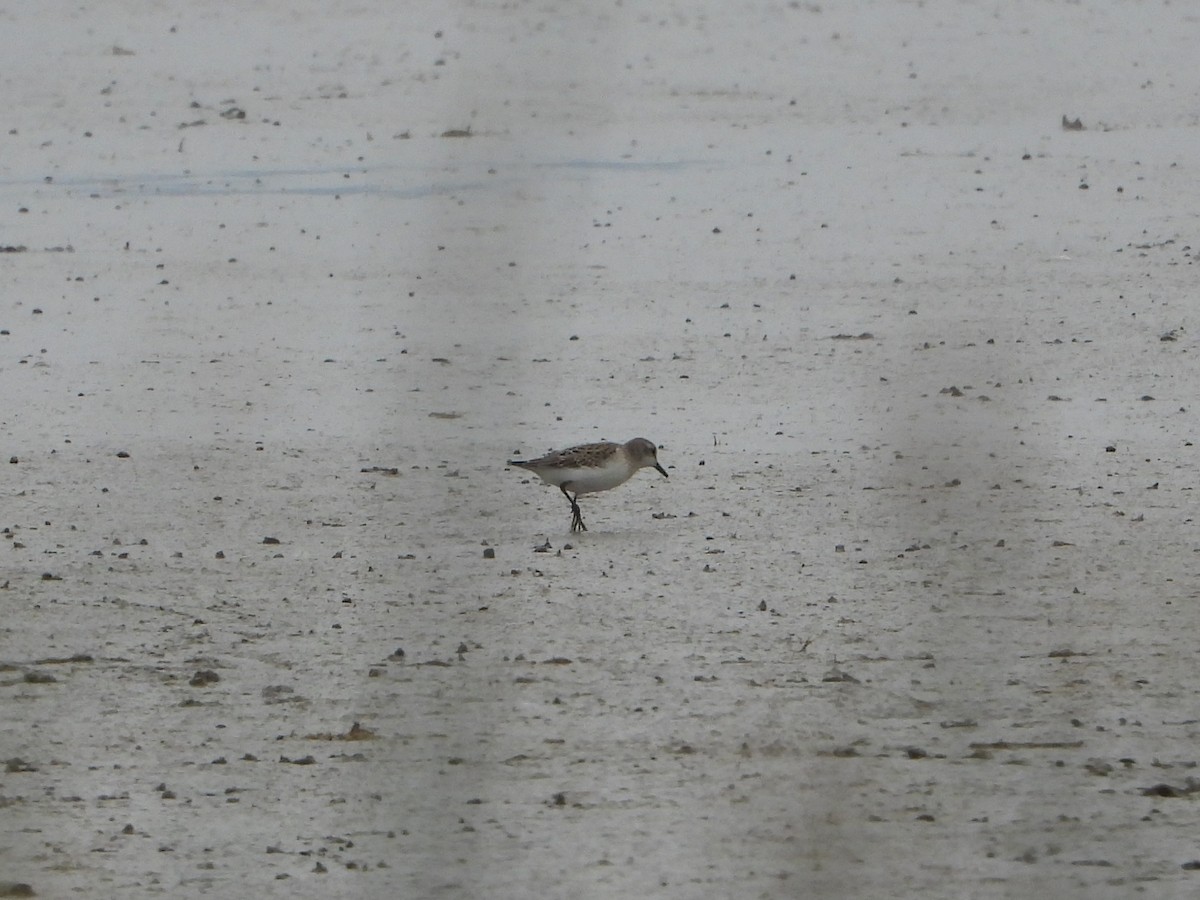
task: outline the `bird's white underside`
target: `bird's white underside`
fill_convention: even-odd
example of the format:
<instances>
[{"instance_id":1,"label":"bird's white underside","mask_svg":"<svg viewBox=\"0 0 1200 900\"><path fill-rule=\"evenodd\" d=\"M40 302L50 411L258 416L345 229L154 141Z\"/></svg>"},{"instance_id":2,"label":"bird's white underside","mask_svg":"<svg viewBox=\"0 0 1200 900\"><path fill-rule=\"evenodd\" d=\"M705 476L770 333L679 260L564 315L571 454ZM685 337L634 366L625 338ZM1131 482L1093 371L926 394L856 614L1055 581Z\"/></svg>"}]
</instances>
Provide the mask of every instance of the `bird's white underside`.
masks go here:
<instances>
[{"instance_id":1,"label":"bird's white underside","mask_svg":"<svg viewBox=\"0 0 1200 900\"><path fill-rule=\"evenodd\" d=\"M619 464L602 467L574 468L555 468L536 472L546 483L558 486L566 485L569 491L580 494L597 492L611 489L627 481L636 469L626 465Z\"/></svg>"}]
</instances>

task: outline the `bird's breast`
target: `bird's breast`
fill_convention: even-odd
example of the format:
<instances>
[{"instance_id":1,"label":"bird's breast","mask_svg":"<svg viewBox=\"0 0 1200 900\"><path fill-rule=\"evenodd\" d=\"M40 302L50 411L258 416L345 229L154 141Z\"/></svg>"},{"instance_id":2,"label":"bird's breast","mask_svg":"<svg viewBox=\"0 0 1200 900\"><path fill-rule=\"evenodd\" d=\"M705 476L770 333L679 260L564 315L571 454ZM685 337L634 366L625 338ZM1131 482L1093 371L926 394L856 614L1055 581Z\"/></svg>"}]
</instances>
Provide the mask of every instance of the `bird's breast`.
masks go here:
<instances>
[{"instance_id":1,"label":"bird's breast","mask_svg":"<svg viewBox=\"0 0 1200 900\"><path fill-rule=\"evenodd\" d=\"M561 470L565 476L553 482L567 487L570 491L578 493L589 493L607 490L615 487L628 480L633 470L625 465L594 468L573 468Z\"/></svg>"}]
</instances>

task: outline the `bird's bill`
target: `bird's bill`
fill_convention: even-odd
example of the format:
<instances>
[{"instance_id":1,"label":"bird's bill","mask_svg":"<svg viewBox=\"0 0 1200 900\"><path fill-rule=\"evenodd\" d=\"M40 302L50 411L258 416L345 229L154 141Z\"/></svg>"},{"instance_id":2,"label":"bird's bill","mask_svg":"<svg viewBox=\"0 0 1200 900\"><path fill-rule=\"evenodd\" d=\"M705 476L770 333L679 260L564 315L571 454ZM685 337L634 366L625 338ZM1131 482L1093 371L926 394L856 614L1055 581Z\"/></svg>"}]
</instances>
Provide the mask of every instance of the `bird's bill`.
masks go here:
<instances>
[{"instance_id":1,"label":"bird's bill","mask_svg":"<svg viewBox=\"0 0 1200 900\"><path fill-rule=\"evenodd\" d=\"M665 470L661 465L656 463L654 467L663 477L669 477L667 472Z\"/></svg>"}]
</instances>

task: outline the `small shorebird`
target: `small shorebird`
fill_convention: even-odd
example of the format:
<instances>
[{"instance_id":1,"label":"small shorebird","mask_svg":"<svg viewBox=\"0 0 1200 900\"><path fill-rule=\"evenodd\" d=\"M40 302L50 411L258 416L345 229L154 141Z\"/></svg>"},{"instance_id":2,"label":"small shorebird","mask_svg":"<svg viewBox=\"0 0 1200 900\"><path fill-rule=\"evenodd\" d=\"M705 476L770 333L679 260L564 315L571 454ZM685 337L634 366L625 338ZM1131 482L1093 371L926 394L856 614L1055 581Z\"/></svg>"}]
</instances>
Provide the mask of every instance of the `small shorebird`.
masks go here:
<instances>
[{"instance_id":1,"label":"small shorebird","mask_svg":"<svg viewBox=\"0 0 1200 900\"><path fill-rule=\"evenodd\" d=\"M509 460L507 464L526 469L538 475L545 483L557 486L570 502L572 514L571 532L586 531L577 501L580 494L609 490L625 482L641 467L652 467L665 477L670 477L657 460L655 444L643 438L635 438L623 444L608 442L586 444L550 453L540 458L526 461Z\"/></svg>"}]
</instances>

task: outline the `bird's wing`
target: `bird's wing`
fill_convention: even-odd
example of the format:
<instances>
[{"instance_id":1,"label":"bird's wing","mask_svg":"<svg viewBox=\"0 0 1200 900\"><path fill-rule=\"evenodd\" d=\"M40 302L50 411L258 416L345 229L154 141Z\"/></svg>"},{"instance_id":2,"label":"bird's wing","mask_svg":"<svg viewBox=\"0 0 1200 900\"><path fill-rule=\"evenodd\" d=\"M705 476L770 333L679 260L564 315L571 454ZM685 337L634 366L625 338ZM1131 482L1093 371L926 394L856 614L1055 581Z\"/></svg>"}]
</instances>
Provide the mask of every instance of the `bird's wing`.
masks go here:
<instances>
[{"instance_id":1,"label":"bird's wing","mask_svg":"<svg viewBox=\"0 0 1200 900\"><path fill-rule=\"evenodd\" d=\"M595 457L608 449L608 444L602 442L581 445L554 452L543 458L538 462L551 463L564 467L586 467L590 464L594 464Z\"/></svg>"}]
</instances>

